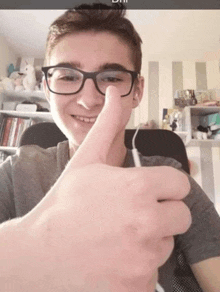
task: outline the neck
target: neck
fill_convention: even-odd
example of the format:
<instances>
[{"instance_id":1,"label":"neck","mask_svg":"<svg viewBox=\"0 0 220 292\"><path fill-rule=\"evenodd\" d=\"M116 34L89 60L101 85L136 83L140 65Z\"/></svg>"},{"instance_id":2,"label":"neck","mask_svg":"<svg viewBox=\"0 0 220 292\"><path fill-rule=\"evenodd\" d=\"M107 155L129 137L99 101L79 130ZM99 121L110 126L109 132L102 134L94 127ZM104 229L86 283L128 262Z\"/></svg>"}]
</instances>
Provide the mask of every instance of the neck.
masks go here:
<instances>
[{"instance_id":1,"label":"neck","mask_svg":"<svg viewBox=\"0 0 220 292\"><path fill-rule=\"evenodd\" d=\"M113 142L107 156L106 163L108 165L112 166L116 166L120 167L123 166L127 150L124 143L124 131L120 133L119 133ZM80 146L77 146L73 144L69 141L69 154L70 158L71 158Z\"/></svg>"}]
</instances>

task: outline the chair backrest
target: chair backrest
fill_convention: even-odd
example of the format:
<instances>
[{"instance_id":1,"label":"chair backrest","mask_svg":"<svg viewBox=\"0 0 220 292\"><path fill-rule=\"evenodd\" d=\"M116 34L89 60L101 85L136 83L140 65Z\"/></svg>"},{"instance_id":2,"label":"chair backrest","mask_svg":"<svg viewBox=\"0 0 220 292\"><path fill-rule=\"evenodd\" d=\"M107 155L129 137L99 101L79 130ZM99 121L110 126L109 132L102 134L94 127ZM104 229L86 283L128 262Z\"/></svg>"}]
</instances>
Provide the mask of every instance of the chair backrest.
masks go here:
<instances>
[{"instance_id":1,"label":"chair backrest","mask_svg":"<svg viewBox=\"0 0 220 292\"><path fill-rule=\"evenodd\" d=\"M45 122L41 123L38 123L31 126L25 130L21 137L20 141L19 146L28 145L37 145L43 148L47 148L55 146L60 142L67 140L66 136L60 130L55 123L51 122Z\"/></svg>"},{"instance_id":2,"label":"chair backrest","mask_svg":"<svg viewBox=\"0 0 220 292\"><path fill-rule=\"evenodd\" d=\"M145 156L162 156L174 158L182 164L184 170L189 173L189 167L187 155L185 147L181 139L178 135L171 131L159 129L154 129L150 130L146 129L140 129L136 137L135 143L137 150ZM36 124L28 128L23 134L21 138L19 146L28 145L34 144L44 148L55 146L60 142L68 139L66 137L54 123L45 122ZM135 129L130 129L125 131L125 144L127 148L132 149L132 139L135 132Z\"/></svg>"},{"instance_id":3,"label":"chair backrest","mask_svg":"<svg viewBox=\"0 0 220 292\"><path fill-rule=\"evenodd\" d=\"M181 163L184 170L188 173L190 173L189 164L185 146L181 138L175 133L171 131L162 129L140 129L136 137L135 141L135 145L139 152L146 156L161 156L173 158ZM132 139L136 130L130 129L125 131L125 144L127 148L132 149Z\"/></svg>"}]
</instances>

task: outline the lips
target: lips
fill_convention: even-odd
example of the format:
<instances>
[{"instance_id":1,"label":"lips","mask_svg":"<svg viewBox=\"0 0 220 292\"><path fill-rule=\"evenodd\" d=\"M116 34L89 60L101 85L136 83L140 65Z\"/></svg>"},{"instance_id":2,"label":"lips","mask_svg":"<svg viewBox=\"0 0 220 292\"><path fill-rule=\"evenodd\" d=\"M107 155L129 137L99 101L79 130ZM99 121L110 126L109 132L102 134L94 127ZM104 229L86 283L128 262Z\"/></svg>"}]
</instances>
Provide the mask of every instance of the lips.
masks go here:
<instances>
[{"instance_id":1,"label":"lips","mask_svg":"<svg viewBox=\"0 0 220 292\"><path fill-rule=\"evenodd\" d=\"M86 117L77 115L73 115L74 118L83 122L88 123L94 123L96 121L97 117Z\"/></svg>"}]
</instances>

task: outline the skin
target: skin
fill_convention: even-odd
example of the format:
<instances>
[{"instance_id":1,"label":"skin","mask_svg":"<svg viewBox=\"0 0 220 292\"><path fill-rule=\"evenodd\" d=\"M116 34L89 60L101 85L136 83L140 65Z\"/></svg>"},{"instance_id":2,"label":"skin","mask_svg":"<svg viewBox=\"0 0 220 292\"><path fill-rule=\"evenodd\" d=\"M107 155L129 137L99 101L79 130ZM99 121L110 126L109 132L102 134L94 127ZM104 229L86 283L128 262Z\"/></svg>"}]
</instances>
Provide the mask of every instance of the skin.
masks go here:
<instances>
[{"instance_id":1,"label":"skin","mask_svg":"<svg viewBox=\"0 0 220 292\"><path fill-rule=\"evenodd\" d=\"M94 33L88 32L84 32L64 37L56 46L51 53L50 65L56 65L64 62L76 64L76 68L89 72L96 71L103 69L106 64L118 64L124 67L125 69L134 71L134 65L131 60L131 51L128 45L113 34L104 32ZM98 92L92 80L88 78L83 88L79 93L75 95L65 96L54 94L48 91L45 82L44 84L47 97L51 107L51 111L56 123L65 134L69 140L70 155L71 157L82 142L92 127L94 123L86 123L73 118L72 115L76 115L86 117L97 117L100 113L103 107L105 97ZM115 138L108 156L107 163L110 165L122 166L125 157L126 151L124 143L124 131L130 117L133 108L137 107L142 98L143 92L144 81L143 77L139 77L131 93L127 96L122 98L122 107L123 115L118 128L118 132Z\"/></svg>"}]
</instances>

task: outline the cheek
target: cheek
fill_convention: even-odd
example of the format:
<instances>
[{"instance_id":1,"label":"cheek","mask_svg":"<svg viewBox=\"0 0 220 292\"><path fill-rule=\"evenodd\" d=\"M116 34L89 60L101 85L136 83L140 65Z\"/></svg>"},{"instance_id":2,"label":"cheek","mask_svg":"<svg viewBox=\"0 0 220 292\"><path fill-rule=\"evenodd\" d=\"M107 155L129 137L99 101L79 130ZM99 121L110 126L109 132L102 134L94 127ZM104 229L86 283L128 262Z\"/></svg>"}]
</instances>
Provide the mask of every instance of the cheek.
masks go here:
<instances>
[{"instance_id":1,"label":"cheek","mask_svg":"<svg viewBox=\"0 0 220 292\"><path fill-rule=\"evenodd\" d=\"M66 108L64 100L58 97L55 98L51 97L50 100L50 108L52 116L56 124L62 124L66 118L65 117L65 108Z\"/></svg>"},{"instance_id":2,"label":"cheek","mask_svg":"<svg viewBox=\"0 0 220 292\"><path fill-rule=\"evenodd\" d=\"M132 109L132 103L130 102L125 104L124 103L123 110L123 126L126 126L130 118L132 111L133 107Z\"/></svg>"},{"instance_id":3,"label":"cheek","mask_svg":"<svg viewBox=\"0 0 220 292\"><path fill-rule=\"evenodd\" d=\"M51 96L50 99L50 104L51 112L63 111L63 108L65 108L65 100L62 98L58 96Z\"/></svg>"}]
</instances>

